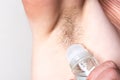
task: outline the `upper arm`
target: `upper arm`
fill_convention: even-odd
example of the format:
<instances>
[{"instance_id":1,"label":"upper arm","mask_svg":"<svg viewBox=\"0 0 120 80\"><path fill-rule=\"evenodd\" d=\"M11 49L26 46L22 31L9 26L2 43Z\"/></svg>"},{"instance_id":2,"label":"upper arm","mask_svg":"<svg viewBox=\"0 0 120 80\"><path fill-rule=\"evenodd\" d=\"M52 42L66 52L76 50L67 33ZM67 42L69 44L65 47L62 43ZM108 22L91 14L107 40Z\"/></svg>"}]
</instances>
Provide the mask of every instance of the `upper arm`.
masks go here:
<instances>
[{"instance_id":1,"label":"upper arm","mask_svg":"<svg viewBox=\"0 0 120 80\"><path fill-rule=\"evenodd\" d=\"M30 26L31 25L33 29L31 30L35 30L36 33L36 30L39 30L39 32L44 33L49 32L54 26L56 19L57 21L59 7L59 3L58 1L60 0L23 0L23 2L24 8L30 22Z\"/></svg>"}]
</instances>

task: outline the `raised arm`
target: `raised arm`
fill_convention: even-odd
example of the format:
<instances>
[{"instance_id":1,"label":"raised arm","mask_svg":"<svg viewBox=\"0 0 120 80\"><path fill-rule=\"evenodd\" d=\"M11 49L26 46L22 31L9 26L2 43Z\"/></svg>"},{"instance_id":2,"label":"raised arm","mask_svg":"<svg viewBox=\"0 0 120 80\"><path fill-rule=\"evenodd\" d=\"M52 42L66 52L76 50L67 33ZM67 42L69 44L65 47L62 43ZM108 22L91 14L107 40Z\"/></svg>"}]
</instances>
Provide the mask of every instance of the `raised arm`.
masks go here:
<instances>
[{"instance_id":1,"label":"raised arm","mask_svg":"<svg viewBox=\"0 0 120 80\"><path fill-rule=\"evenodd\" d=\"M44 35L44 36L46 35L53 29L59 14L59 9L60 11L59 7L60 9L60 4L61 0L23 0L24 7L27 15L30 22L31 27L33 32L33 35L39 36L40 37Z\"/></svg>"}]
</instances>

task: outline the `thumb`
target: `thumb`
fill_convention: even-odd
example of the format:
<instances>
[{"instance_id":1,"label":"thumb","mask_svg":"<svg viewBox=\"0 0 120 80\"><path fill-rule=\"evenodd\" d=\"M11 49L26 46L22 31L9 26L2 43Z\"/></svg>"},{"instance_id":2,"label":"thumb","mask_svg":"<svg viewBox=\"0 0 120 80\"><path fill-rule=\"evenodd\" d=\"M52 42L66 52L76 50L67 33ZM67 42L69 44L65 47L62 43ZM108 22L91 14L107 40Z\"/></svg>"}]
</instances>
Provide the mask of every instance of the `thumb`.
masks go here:
<instances>
[{"instance_id":1,"label":"thumb","mask_svg":"<svg viewBox=\"0 0 120 80\"><path fill-rule=\"evenodd\" d=\"M92 71L88 77L88 80L97 80L98 76L100 76L102 72L103 74L103 72L108 69L112 69L119 70L119 69L115 63L111 61L106 61L108 62L105 62L97 67ZM106 73L106 75L107 75L107 74Z\"/></svg>"}]
</instances>

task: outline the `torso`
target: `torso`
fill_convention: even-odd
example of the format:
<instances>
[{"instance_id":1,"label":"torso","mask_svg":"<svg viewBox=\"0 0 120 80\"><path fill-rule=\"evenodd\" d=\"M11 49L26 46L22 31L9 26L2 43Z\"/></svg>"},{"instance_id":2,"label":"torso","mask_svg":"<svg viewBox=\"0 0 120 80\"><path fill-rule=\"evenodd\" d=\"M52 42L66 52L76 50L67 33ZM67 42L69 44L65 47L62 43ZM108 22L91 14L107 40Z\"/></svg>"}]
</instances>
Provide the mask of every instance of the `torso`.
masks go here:
<instances>
[{"instance_id":1,"label":"torso","mask_svg":"<svg viewBox=\"0 0 120 80\"><path fill-rule=\"evenodd\" d=\"M33 65L32 69L33 73L33 80L69 80L74 79L74 75L73 75L69 66L69 64L66 59L66 51L69 46L73 44L83 44L98 60L101 63L108 60L112 60L116 62L119 65L118 63L120 63L119 58L120 54L118 53L120 49L120 45L119 47L120 41L119 36L112 24L107 23L110 22L105 19L107 18L103 19L100 16L99 18L99 13L101 14L102 13L101 10L96 10L101 12L97 12L98 14L95 15L95 17L98 15L97 21L95 22L90 21L89 19L92 18L94 19L94 12L88 14L91 16L87 16L87 14L86 14L81 17L81 12L78 12L78 9L77 9L73 7L71 10L71 8L64 11L60 17L56 26L53 30L46 38L46 39L39 43L39 42L34 43L33 56ZM98 8L93 8L95 9L99 9L99 5ZM102 23L99 21L103 20L103 22ZM86 15L87 17L88 19L86 20ZM89 20L90 22L92 24L89 24ZM105 15L103 13L103 15L102 17ZM89 11L91 12L93 10ZM105 25L103 24L106 23ZM85 22L84 20L85 18Z\"/></svg>"}]
</instances>

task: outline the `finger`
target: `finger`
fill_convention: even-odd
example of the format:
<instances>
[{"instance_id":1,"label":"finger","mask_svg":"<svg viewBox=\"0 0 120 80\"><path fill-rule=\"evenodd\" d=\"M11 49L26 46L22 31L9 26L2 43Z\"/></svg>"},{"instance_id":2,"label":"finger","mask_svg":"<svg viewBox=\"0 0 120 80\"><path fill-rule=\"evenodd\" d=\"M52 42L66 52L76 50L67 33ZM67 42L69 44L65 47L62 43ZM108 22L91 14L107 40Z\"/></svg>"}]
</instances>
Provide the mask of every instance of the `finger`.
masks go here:
<instances>
[{"instance_id":1,"label":"finger","mask_svg":"<svg viewBox=\"0 0 120 80\"><path fill-rule=\"evenodd\" d=\"M113 68L109 68L107 69L100 74L95 80L120 80L120 71L117 69Z\"/></svg>"},{"instance_id":2,"label":"finger","mask_svg":"<svg viewBox=\"0 0 120 80\"><path fill-rule=\"evenodd\" d=\"M94 80L104 71L109 68L113 68L117 69L117 67L114 62L110 61L108 61L104 63L97 67L92 71L88 77L88 79L93 80Z\"/></svg>"}]
</instances>

